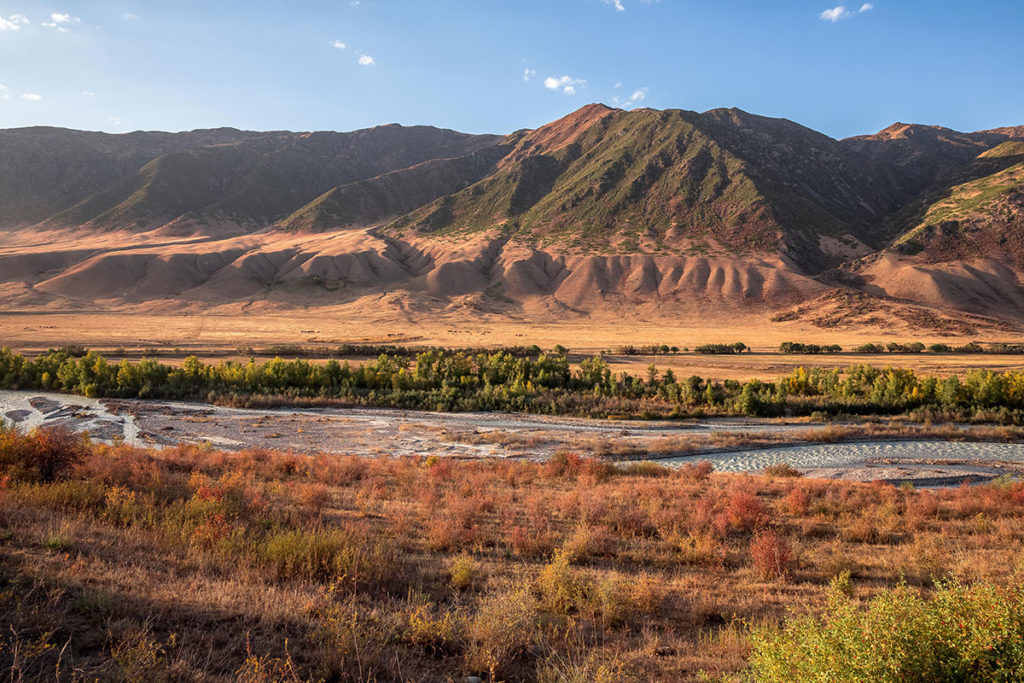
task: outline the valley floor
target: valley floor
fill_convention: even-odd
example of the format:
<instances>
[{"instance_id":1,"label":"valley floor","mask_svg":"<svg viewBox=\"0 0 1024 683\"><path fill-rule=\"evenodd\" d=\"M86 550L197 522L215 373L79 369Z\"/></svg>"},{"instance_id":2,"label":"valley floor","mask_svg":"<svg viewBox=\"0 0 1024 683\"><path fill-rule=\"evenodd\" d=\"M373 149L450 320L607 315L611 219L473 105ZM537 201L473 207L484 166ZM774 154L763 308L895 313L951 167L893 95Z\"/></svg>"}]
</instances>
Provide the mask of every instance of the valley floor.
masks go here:
<instances>
[{"instance_id":1,"label":"valley floor","mask_svg":"<svg viewBox=\"0 0 1024 683\"><path fill-rule=\"evenodd\" d=\"M763 633L788 617L862 605L874 596L887 595L899 629L914 625L913 598L931 595L937 579L948 576L984 591L1012 591L1024 532L1024 490L1006 482L936 491L800 478L782 467L764 475L717 474L695 463L674 470L647 464L619 467L564 455L543 463L492 459L464 461L432 457L309 456L255 448L233 453L186 444L158 451L129 446L88 448L66 441L0 434L0 622L0 669L13 680L460 681L473 674L490 681L795 680L792 666L836 666L827 650L820 660L791 658L787 646ZM943 666L1019 666L1019 658L1006 660L1024 626L1015 602L998 594L984 602L959 603L957 617L998 649L937 650L927 638L949 639L940 619L905 642ZM917 655L901 652L876 663L874 642L887 642L888 632L854 629L844 647L862 648L864 656L845 661L847 680L861 680L855 667L884 666L892 681L912 674ZM748 672L750 661L763 663L758 676ZM773 656L777 674L766 675Z\"/></svg>"}]
</instances>

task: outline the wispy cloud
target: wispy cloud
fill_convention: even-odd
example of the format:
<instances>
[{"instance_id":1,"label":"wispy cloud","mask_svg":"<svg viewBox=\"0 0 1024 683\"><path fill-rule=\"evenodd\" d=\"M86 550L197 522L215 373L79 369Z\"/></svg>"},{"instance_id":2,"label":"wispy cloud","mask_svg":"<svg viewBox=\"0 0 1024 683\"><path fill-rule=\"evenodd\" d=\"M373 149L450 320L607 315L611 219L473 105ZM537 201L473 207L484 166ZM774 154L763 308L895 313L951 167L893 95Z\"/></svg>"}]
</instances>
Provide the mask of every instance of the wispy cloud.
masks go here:
<instances>
[{"instance_id":1,"label":"wispy cloud","mask_svg":"<svg viewBox=\"0 0 1024 683\"><path fill-rule=\"evenodd\" d=\"M43 99L40 95L33 93L25 93L20 96L22 100L37 102Z\"/></svg>"},{"instance_id":2,"label":"wispy cloud","mask_svg":"<svg viewBox=\"0 0 1024 683\"><path fill-rule=\"evenodd\" d=\"M547 89L555 91L561 90L565 95L575 95L577 91L577 87L581 87L586 84L586 80L571 77L567 75L559 77L550 76L544 79L544 84Z\"/></svg>"},{"instance_id":3,"label":"wispy cloud","mask_svg":"<svg viewBox=\"0 0 1024 683\"><path fill-rule=\"evenodd\" d=\"M23 26L30 23L26 17L20 14L13 14L6 18L0 15L0 31L5 31L9 30L14 31L20 30Z\"/></svg>"},{"instance_id":4,"label":"wispy cloud","mask_svg":"<svg viewBox=\"0 0 1024 683\"><path fill-rule=\"evenodd\" d=\"M617 106L628 107L634 106L644 101L648 93L649 89L648 87L637 88L628 98L622 98L618 96L612 97L612 103ZM616 84L616 87L621 87L621 84Z\"/></svg>"},{"instance_id":5,"label":"wispy cloud","mask_svg":"<svg viewBox=\"0 0 1024 683\"><path fill-rule=\"evenodd\" d=\"M840 5L833 8L823 11L819 16L820 19L834 23L841 20L848 18L851 14L844 5Z\"/></svg>"},{"instance_id":6,"label":"wispy cloud","mask_svg":"<svg viewBox=\"0 0 1024 683\"><path fill-rule=\"evenodd\" d=\"M50 21L41 23L41 26L55 29L57 32L64 33L68 32L67 25L80 22L80 18L72 16L68 14L55 12L50 15Z\"/></svg>"},{"instance_id":7,"label":"wispy cloud","mask_svg":"<svg viewBox=\"0 0 1024 683\"><path fill-rule=\"evenodd\" d=\"M362 66L371 66L375 64L375 61L373 57L369 55L363 55L358 58L358 64Z\"/></svg>"},{"instance_id":8,"label":"wispy cloud","mask_svg":"<svg viewBox=\"0 0 1024 683\"><path fill-rule=\"evenodd\" d=\"M347 48L347 44L340 40L336 40L332 42L333 47L343 50Z\"/></svg>"},{"instance_id":9,"label":"wispy cloud","mask_svg":"<svg viewBox=\"0 0 1024 683\"><path fill-rule=\"evenodd\" d=\"M9 89L5 84L0 84L0 100L10 100L10 95Z\"/></svg>"},{"instance_id":10,"label":"wispy cloud","mask_svg":"<svg viewBox=\"0 0 1024 683\"><path fill-rule=\"evenodd\" d=\"M524 81L529 82L537 74L536 70L528 68L525 68L523 72L522 77Z\"/></svg>"},{"instance_id":11,"label":"wispy cloud","mask_svg":"<svg viewBox=\"0 0 1024 683\"><path fill-rule=\"evenodd\" d=\"M91 91L83 91L82 90L81 95L87 97L94 97L95 93Z\"/></svg>"},{"instance_id":12,"label":"wispy cloud","mask_svg":"<svg viewBox=\"0 0 1024 683\"><path fill-rule=\"evenodd\" d=\"M129 12L124 12L121 16L123 20L128 21L137 21L141 18L137 15Z\"/></svg>"},{"instance_id":13,"label":"wispy cloud","mask_svg":"<svg viewBox=\"0 0 1024 683\"><path fill-rule=\"evenodd\" d=\"M602 0L605 4L613 6L617 12L624 12L625 8L621 0Z\"/></svg>"},{"instance_id":14,"label":"wispy cloud","mask_svg":"<svg viewBox=\"0 0 1024 683\"><path fill-rule=\"evenodd\" d=\"M860 6L859 10L855 12L842 5L823 11L819 16L820 19L831 23L835 23L839 21L848 19L856 14L867 12L875 8L872 3L865 3Z\"/></svg>"},{"instance_id":15,"label":"wispy cloud","mask_svg":"<svg viewBox=\"0 0 1024 683\"><path fill-rule=\"evenodd\" d=\"M627 104L636 104L643 101L646 97L648 91L648 87L644 87L637 90L635 90L627 101Z\"/></svg>"}]
</instances>

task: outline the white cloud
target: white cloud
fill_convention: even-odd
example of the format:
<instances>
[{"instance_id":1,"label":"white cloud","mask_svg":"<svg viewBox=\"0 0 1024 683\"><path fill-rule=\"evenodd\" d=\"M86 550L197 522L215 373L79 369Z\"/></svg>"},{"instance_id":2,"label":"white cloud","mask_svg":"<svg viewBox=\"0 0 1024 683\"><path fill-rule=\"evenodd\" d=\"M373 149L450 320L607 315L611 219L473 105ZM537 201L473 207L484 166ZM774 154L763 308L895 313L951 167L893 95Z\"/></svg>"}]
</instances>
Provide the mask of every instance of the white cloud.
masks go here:
<instances>
[{"instance_id":1,"label":"white cloud","mask_svg":"<svg viewBox=\"0 0 1024 683\"><path fill-rule=\"evenodd\" d=\"M820 19L833 23L851 18L855 13L842 4L835 7L824 11L819 16ZM874 5L869 2L861 5L859 9L856 13L864 13L874 9Z\"/></svg>"},{"instance_id":2,"label":"white cloud","mask_svg":"<svg viewBox=\"0 0 1024 683\"><path fill-rule=\"evenodd\" d=\"M375 64L375 61L373 57L369 55L361 55L358 60L358 64L362 66L371 66Z\"/></svg>"},{"instance_id":3,"label":"white cloud","mask_svg":"<svg viewBox=\"0 0 1024 683\"><path fill-rule=\"evenodd\" d=\"M108 121L112 123L115 127L120 127L122 123L121 119L117 116L110 116L109 118L108 116Z\"/></svg>"},{"instance_id":4,"label":"white cloud","mask_svg":"<svg viewBox=\"0 0 1024 683\"><path fill-rule=\"evenodd\" d=\"M20 30L22 26L30 23L28 19L22 15L18 14L14 14L6 18L0 16L0 31L10 30L13 31Z\"/></svg>"},{"instance_id":5,"label":"white cloud","mask_svg":"<svg viewBox=\"0 0 1024 683\"><path fill-rule=\"evenodd\" d=\"M544 79L544 86L550 90L560 90L567 95L575 95L577 91L577 86L585 86L586 80L573 78L567 75L560 77L561 78L550 76Z\"/></svg>"},{"instance_id":6,"label":"white cloud","mask_svg":"<svg viewBox=\"0 0 1024 683\"><path fill-rule=\"evenodd\" d=\"M0 84L0 100L9 100L10 98L9 88L3 84Z\"/></svg>"},{"instance_id":7,"label":"white cloud","mask_svg":"<svg viewBox=\"0 0 1024 683\"><path fill-rule=\"evenodd\" d=\"M65 26L66 24L77 23L81 21L79 17L74 17L68 14L60 13L52 13L50 16L51 21L41 23L41 26L54 29L57 33L67 33L69 29Z\"/></svg>"},{"instance_id":8,"label":"white cloud","mask_svg":"<svg viewBox=\"0 0 1024 683\"><path fill-rule=\"evenodd\" d=\"M94 97L95 93L91 91L83 91L82 90L81 95L87 97Z\"/></svg>"},{"instance_id":9,"label":"white cloud","mask_svg":"<svg viewBox=\"0 0 1024 683\"><path fill-rule=\"evenodd\" d=\"M43 99L40 95L33 93L26 93L19 96L24 100L36 102L40 101Z\"/></svg>"},{"instance_id":10,"label":"white cloud","mask_svg":"<svg viewBox=\"0 0 1024 683\"><path fill-rule=\"evenodd\" d=\"M523 80L528 82L537 74L536 70L528 68L525 68L522 76Z\"/></svg>"},{"instance_id":11,"label":"white cloud","mask_svg":"<svg viewBox=\"0 0 1024 683\"><path fill-rule=\"evenodd\" d=\"M625 8L621 0L602 0L606 4L611 5L619 12L624 12Z\"/></svg>"},{"instance_id":12,"label":"white cloud","mask_svg":"<svg viewBox=\"0 0 1024 683\"><path fill-rule=\"evenodd\" d=\"M851 14L844 5L840 5L830 9L823 11L819 16L820 19L834 23L849 18Z\"/></svg>"},{"instance_id":13,"label":"white cloud","mask_svg":"<svg viewBox=\"0 0 1024 683\"><path fill-rule=\"evenodd\" d=\"M128 21L137 21L141 18L139 16L129 12L126 12L121 15L123 20Z\"/></svg>"},{"instance_id":14,"label":"white cloud","mask_svg":"<svg viewBox=\"0 0 1024 683\"><path fill-rule=\"evenodd\" d=\"M622 98L616 95L611 98L611 102L616 106L630 107L636 105L645 100L647 94L649 90L648 86L637 89L627 98Z\"/></svg>"},{"instance_id":15,"label":"white cloud","mask_svg":"<svg viewBox=\"0 0 1024 683\"><path fill-rule=\"evenodd\" d=\"M335 48L343 50L347 48L347 46L343 41L339 40L335 40L332 44Z\"/></svg>"}]
</instances>

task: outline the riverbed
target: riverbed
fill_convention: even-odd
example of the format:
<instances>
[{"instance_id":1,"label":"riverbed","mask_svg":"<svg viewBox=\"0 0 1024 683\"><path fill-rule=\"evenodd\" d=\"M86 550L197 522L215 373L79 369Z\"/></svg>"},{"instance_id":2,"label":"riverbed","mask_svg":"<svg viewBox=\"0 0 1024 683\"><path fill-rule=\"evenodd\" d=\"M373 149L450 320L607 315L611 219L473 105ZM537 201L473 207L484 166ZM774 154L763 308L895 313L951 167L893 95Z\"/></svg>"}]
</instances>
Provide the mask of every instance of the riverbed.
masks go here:
<instances>
[{"instance_id":1,"label":"riverbed","mask_svg":"<svg viewBox=\"0 0 1024 683\"><path fill-rule=\"evenodd\" d=\"M784 462L809 476L867 481L913 482L917 485L952 485L962 481L979 482L1005 475L1024 475L1024 444L923 440L797 444L827 424L746 419L703 419L668 421L623 421L496 413L444 413L365 408L239 409L190 402L93 399L56 393L0 391L0 419L27 431L41 426L58 426L85 433L97 441L161 448L185 444L206 444L226 450L262 448L303 453L349 454L363 456L433 456L467 458L491 457L545 460L562 451L618 460L655 460L669 466L680 466L708 459L718 471L751 472ZM783 443L756 447L743 447L744 441L761 438Z\"/></svg>"}]
</instances>

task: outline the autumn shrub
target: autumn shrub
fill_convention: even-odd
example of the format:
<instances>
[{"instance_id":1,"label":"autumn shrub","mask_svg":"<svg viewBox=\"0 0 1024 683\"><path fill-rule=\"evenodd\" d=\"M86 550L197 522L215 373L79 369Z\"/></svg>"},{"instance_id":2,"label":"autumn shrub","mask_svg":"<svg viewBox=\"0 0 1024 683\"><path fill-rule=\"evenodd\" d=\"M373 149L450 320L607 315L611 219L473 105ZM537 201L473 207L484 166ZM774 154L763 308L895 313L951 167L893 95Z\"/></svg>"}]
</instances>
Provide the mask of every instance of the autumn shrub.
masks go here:
<instances>
[{"instance_id":1,"label":"autumn shrub","mask_svg":"<svg viewBox=\"0 0 1024 683\"><path fill-rule=\"evenodd\" d=\"M764 467L763 472L766 476L773 477L802 477L803 473L798 470L787 463L777 463Z\"/></svg>"},{"instance_id":2,"label":"autumn shrub","mask_svg":"<svg viewBox=\"0 0 1024 683\"><path fill-rule=\"evenodd\" d=\"M710 461L704 460L696 463L688 464L680 469L680 475L685 479L695 483L704 483L715 469L713 465Z\"/></svg>"},{"instance_id":3,"label":"autumn shrub","mask_svg":"<svg viewBox=\"0 0 1024 683\"><path fill-rule=\"evenodd\" d=\"M780 627L766 626L753 629L750 677L764 683L800 681L875 682L918 681L1018 681L1024 668L1024 586L1017 584L1005 588L986 583L966 585L943 581L929 599L904 584L878 595L865 607L833 590L824 615L794 617Z\"/></svg>"},{"instance_id":4,"label":"autumn shrub","mask_svg":"<svg viewBox=\"0 0 1024 683\"><path fill-rule=\"evenodd\" d=\"M432 655L446 654L458 651L464 639L464 622L461 615L439 607L430 602L425 602L412 608L409 612L404 640L410 644Z\"/></svg>"},{"instance_id":5,"label":"autumn shrub","mask_svg":"<svg viewBox=\"0 0 1024 683\"><path fill-rule=\"evenodd\" d=\"M8 495L10 502L68 512L101 511L105 505L107 490L104 485L92 481L75 479L66 481L60 481L47 484L39 483L24 484L10 488Z\"/></svg>"},{"instance_id":6,"label":"autumn shrub","mask_svg":"<svg viewBox=\"0 0 1024 683\"><path fill-rule=\"evenodd\" d=\"M810 497L806 489L802 486L793 486L786 495L784 499L784 503L787 510L793 515L802 516L806 514L808 510L810 502Z\"/></svg>"},{"instance_id":7,"label":"autumn shrub","mask_svg":"<svg viewBox=\"0 0 1024 683\"><path fill-rule=\"evenodd\" d=\"M610 540L597 528L587 525L578 525L566 539L561 549L568 557L570 562L578 563L605 553L610 544Z\"/></svg>"},{"instance_id":8,"label":"autumn shrub","mask_svg":"<svg viewBox=\"0 0 1024 683\"><path fill-rule=\"evenodd\" d=\"M314 579L327 581L340 580L344 585L359 586L384 586L401 570L396 565L396 559L384 540L366 532L356 525L350 525L345 528L286 530L269 533L259 547L258 554L267 567L271 569L278 579Z\"/></svg>"},{"instance_id":9,"label":"autumn shrub","mask_svg":"<svg viewBox=\"0 0 1024 683\"><path fill-rule=\"evenodd\" d=\"M590 586L580 571L572 567L569 554L560 548L555 554L551 561L543 567L538 576L537 583L543 606L552 613L565 614L579 609L587 603Z\"/></svg>"},{"instance_id":10,"label":"autumn shrub","mask_svg":"<svg viewBox=\"0 0 1024 683\"><path fill-rule=\"evenodd\" d=\"M720 539L707 532L698 532L679 539L678 546L679 558L683 563L691 565L714 566L720 566L724 563L726 556L726 548Z\"/></svg>"},{"instance_id":11,"label":"autumn shrub","mask_svg":"<svg viewBox=\"0 0 1024 683\"><path fill-rule=\"evenodd\" d=\"M462 553L448 561L448 570L450 579L450 583L453 588L460 590L471 588L478 577L480 569L479 563L466 553Z\"/></svg>"},{"instance_id":12,"label":"autumn shrub","mask_svg":"<svg viewBox=\"0 0 1024 683\"><path fill-rule=\"evenodd\" d=\"M732 529L740 531L751 531L765 523L769 516L766 506L761 502L757 496L749 492L740 490L732 493L728 499L725 512L727 520Z\"/></svg>"},{"instance_id":13,"label":"autumn shrub","mask_svg":"<svg viewBox=\"0 0 1024 683\"><path fill-rule=\"evenodd\" d=\"M22 434L13 429L0 428L0 473L9 476L15 480L47 483L67 478L72 472L75 466L85 461L92 454L92 449L84 438L66 429L58 427L38 429L29 434Z\"/></svg>"},{"instance_id":14,"label":"autumn shrub","mask_svg":"<svg viewBox=\"0 0 1024 683\"><path fill-rule=\"evenodd\" d=\"M538 630L538 614L534 598L527 585L522 582L509 581L483 596L477 603L466 625L466 637L468 644L466 656L467 666L471 671L500 674L527 652L537 636Z\"/></svg>"},{"instance_id":15,"label":"autumn shrub","mask_svg":"<svg viewBox=\"0 0 1024 683\"><path fill-rule=\"evenodd\" d=\"M793 560L793 553L790 544L780 535L776 531L766 530L756 534L749 547L749 553L753 565L763 579L783 578L787 575Z\"/></svg>"}]
</instances>

